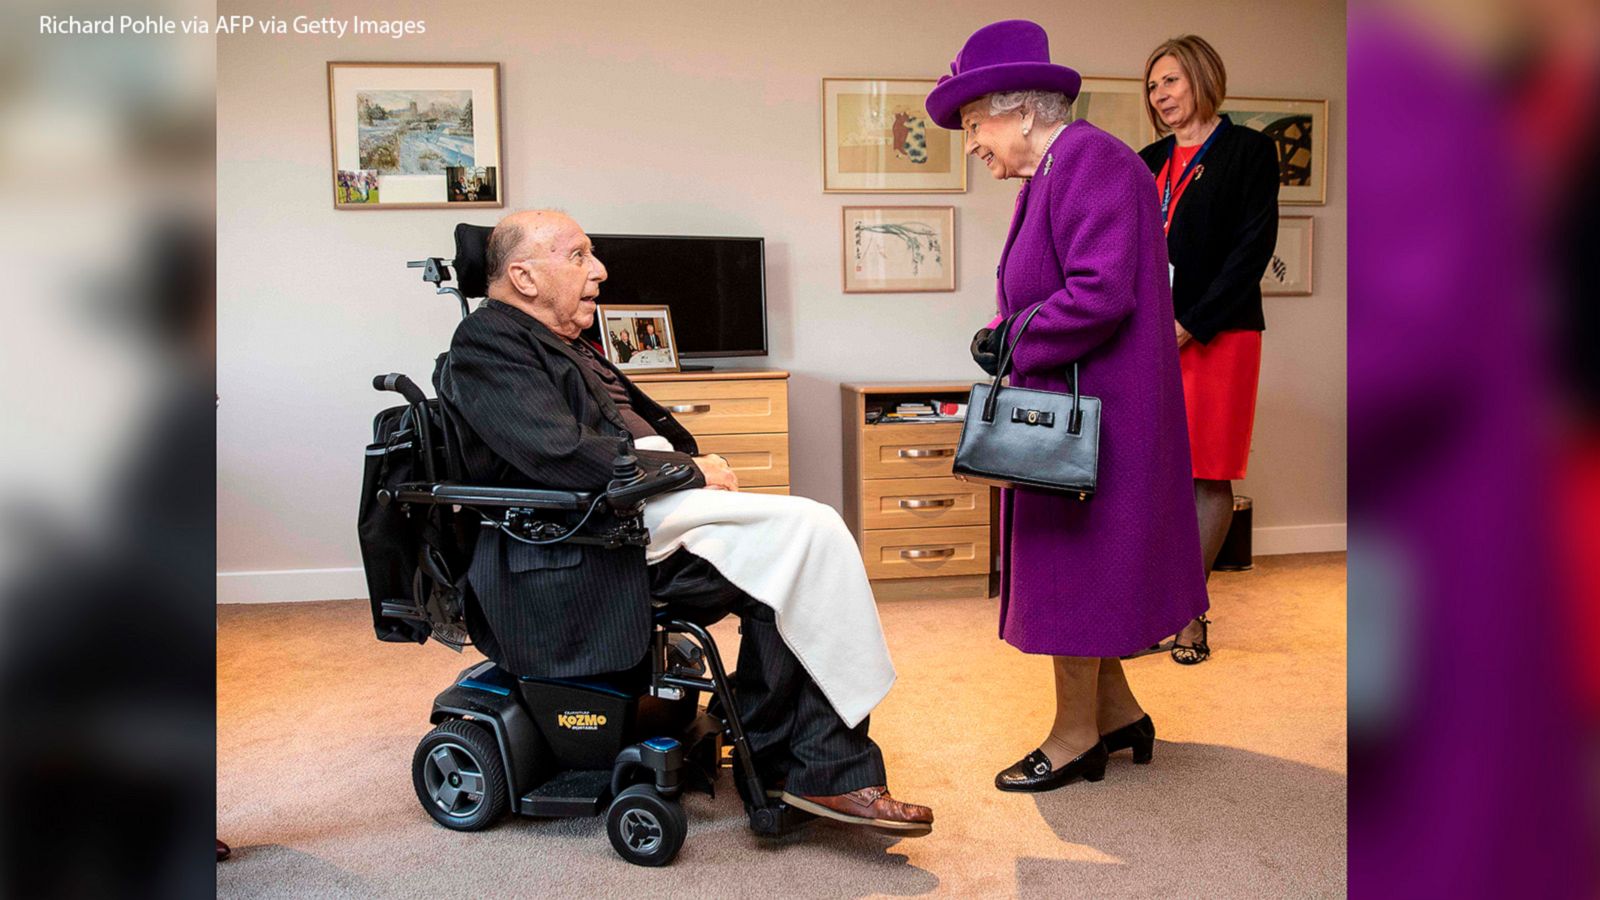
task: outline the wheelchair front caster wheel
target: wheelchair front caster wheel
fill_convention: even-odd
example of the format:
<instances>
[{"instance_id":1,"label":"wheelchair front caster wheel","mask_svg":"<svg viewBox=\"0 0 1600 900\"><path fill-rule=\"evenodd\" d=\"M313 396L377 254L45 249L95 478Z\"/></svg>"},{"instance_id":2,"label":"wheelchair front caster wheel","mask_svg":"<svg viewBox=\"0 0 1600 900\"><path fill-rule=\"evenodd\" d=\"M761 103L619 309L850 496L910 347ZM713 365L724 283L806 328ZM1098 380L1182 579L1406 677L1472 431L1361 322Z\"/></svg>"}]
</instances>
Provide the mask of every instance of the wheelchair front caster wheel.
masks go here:
<instances>
[{"instance_id":1,"label":"wheelchair front caster wheel","mask_svg":"<svg viewBox=\"0 0 1600 900\"><path fill-rule=\"evenodd\" d=\"M419 742L413 758L413 782L419 801L434 820L445 827L461 831L475 831L488 827L504 815L508 807L508 789L501 756L493 736L481 727L462 720L450 719L442 722Z\"/></svg>"},{"instance_id":2,"label":"wheelchair front caster wheel","mask_svg":"<svg viewBox=\"0 0 1600 900\"><path fill-rule=\"evenodd\" d=\"M671 862L681 848L687 833L687 817L678 801L662 798L650 784L638 784L626 788L615 797L608 810L606 820L608 836L616 852L628 862L643 866L661 866Z\"/></svg>"}]
</instances>

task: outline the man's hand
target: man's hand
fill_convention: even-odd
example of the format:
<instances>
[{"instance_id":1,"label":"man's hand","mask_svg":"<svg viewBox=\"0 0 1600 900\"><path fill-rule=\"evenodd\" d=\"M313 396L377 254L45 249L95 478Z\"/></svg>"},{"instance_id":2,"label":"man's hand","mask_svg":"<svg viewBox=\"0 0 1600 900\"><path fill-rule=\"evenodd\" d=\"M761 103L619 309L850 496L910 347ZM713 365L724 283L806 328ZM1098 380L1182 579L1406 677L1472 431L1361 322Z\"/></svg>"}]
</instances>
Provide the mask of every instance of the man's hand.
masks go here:
<instances>
[{"instance_id":1,"label":"man's hand","mask_svg":"<svg viewBox=\"0 0 1600 900\"><path fill-rule=\"evenodd\" d=\"M737 477L725 459L719 455L711 454L710 455L694 457L693 460L705 477L706 483L706 488L716 490L738 491Z\"/></svg>"},{"instance_id":2,"label":"man's hand","mask_svg":"<svg viewBox=\"0 0 1600 900\"><path fill-rule=\"evenodd\" d=\"M1193 339L1193 337L1180 322L1175 322L1177 345L1180 349Z\"/></svg>"}]
</instances>

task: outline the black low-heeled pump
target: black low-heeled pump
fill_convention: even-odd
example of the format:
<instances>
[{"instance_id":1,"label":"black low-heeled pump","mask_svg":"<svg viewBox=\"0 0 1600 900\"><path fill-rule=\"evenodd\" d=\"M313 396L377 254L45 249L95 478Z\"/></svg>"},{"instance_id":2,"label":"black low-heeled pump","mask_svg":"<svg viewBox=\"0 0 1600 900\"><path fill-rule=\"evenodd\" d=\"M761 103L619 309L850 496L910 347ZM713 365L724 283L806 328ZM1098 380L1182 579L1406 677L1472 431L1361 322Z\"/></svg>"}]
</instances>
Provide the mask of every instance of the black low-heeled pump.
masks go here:
<instances>
[{"instance_id":1,"label":"black low-heeled pump","mask_svg":"<svg viewBox=\"0 0 1600 900\"><path fill-rule=\"evenodd\" d=\"M1042 792L1066 785L1080 778L1090 782L1099 782L1104 778L1108 755L1105 743L1101 741L1057 770L1053 768L1046 754L1039 748L995 776L995 785L999 790L1019 792Z\"/></svg>"},{"instance_id":2,"label":"black low-heeled pump","mask_svg":"<svg viewBox=\"0 0 1600 900\"><path fill-rule=\"evenodd\" d=\"M1147 714L1136 721L1101 736L1102 743L1106 746L1108 754L1132 748L1134 764L1149 764L1153 758L1153 746L1156 733L1151 717Z\"/></svg>"}]
</instances>

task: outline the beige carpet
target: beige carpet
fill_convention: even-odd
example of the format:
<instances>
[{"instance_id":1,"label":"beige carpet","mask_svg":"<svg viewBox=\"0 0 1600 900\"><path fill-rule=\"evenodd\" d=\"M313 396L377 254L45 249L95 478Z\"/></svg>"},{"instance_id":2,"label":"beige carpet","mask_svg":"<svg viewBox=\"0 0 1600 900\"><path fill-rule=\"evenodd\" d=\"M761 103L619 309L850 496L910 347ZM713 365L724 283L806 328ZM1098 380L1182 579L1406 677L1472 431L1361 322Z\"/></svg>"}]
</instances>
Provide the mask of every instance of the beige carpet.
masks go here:
<instances>
[{"instance_id":1,"label":"beige carpet","mask_svg":"<svg viewBox=\"0 0 1600 900\"><path fill-rule=\"evenodd\" d=\"M613 855L601 820L509 819L487 832L460 835L435 825L419 807L410 782L409 762L435 694L470 660L440 647L379 644L372 635L365 601L218 607L218 833L236 849L234 859L218 866L218 895L245 897L839 897L939 895L970 897L1342 896L1346 888L1345 562L1343 554L1261 558L1255 571L1213 576L1215 657L1190 669L1159 655L1130 663L1130 680L1160 732L1153 765L1136 767L1120 753L1101 784L1080 783L1043 795L1005 794L992 789L993 774L1036 746L1050 723L1052 697L1046 660L1018 653L996 638L994 600L886 602L880 611L901 680L871 720L897 796L936 808L936 831L923 839L898 839L821 821L777 842L754 837L726 777L716 798L689 796L690 834L677 862L665 869L637 869ZM725 656L734 657L737 637L730 621L715 629Z\"/></svg>"}]
</instances>

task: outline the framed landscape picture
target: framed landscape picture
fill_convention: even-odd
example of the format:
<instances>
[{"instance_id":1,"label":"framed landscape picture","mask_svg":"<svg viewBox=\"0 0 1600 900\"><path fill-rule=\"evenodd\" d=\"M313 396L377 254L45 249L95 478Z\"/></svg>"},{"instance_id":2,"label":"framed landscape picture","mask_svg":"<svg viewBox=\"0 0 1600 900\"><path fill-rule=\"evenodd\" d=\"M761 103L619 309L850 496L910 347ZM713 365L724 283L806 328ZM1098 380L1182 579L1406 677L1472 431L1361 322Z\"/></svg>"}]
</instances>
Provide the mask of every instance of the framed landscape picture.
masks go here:
<instances>
[{"instance_id":1,"label":"framed landscape picture","mask_svg":"<svg viewBox=\"0 0 1600 900\"><path fill-rule=\"evenodd\" d=\"M1310 296L1313 292L1313 219L1309 216L1279 216L1278 233L1275 250L1261 281L1262 294L1266 296Z\"/></svg>"},{"instance_id":2,"label":"framed landscape picture","mask_svg":"<svg viewBox=\"0 0 1600 900\"><path fill-rule=\"evenodd\" d=\"M954 206L891 206L887 207L844 207L843 212L843 290L847 293L934 292L955 290Z\"/></svg>"},{"instance_id":3,"label":"framed landscape picture","mask_svg":"<svg viewBox=\"0 0 1600 900\"><path fill-rule=\"evenodd\" d=\"M328 76L334 206L339 209L504 207L498 63L388 63L328 62Z\"/></svg>"},{"instance_id":4,"label":"framed landscape picture","mask_svg":"<svg viewBox=\"0 0 1600 900\"><path fill-rule=\"evenodd\" d=\"M1084 77L1078 98L1072 104L1072 120L1086 120L1120 139L1137 153L1156 139L1154 128L1145 110L1146 104L1144 85L1136 78Z\"/></svg>"},{"instance_id":5,"label":"framed landscape picture","mask_svg":"<svg viewBox=\"0 0 1600 900\"><path fill-rule=\"evenodd\" d=\"M669 309L658 305L613 305L599 304L597 308L604 354L619 369L627 373L678 372L680 364Z\"/></svg>"},{"instance_id":6,"label":"framed landscape picture","mask_svg":"<svg viewBox=\"0 0 1600 900\"><path fill-rule=\"evenodd\" d=\"M964 192L966 188L966 164L960 132L945 130L932 123L923 102L936 83L934 79L871 78L824 78L822 91L824 179L824 192Z\"/></svg>"},{"instance_id":7,"label":"framed landscape picture","mask_svg":"<svg viewBox=\"0 0 1600 900\"><path fill-rule=\"evenodd\" d=\"M1242 97L1228 97L1220 111L1229 115L1231 122L1260 131L1272 139L1277 148L1280 174L1279 203L1293 205L1320 205L1326 203L1328 139L1328 104L1326 100L1277 99Z\"/></svg>"}]
</instances>

